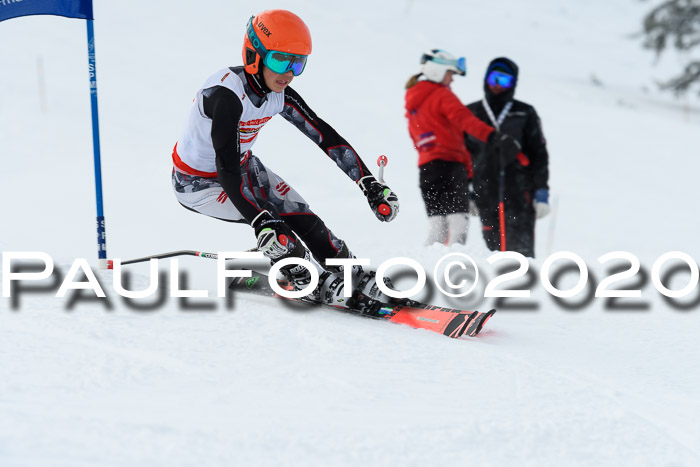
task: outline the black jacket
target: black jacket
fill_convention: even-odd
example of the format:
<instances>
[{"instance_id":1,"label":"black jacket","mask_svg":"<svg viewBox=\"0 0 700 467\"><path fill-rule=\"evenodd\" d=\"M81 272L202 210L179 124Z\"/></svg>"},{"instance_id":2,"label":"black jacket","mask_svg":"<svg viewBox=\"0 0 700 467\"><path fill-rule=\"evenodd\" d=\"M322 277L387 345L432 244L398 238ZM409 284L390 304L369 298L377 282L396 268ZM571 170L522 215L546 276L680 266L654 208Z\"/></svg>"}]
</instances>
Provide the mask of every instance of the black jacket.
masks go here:
<instances>
[{"instance_id":1,"label":"black jacket","mask_svg":"<svg viewBox=\"0 0 700 467\"><path fill-rule=\"evenodd\" d=\"M500 131L513 137L522 145L522 151L529 160L529 166L523 166L519 160L512 161L505 169L505 174L507 187L506 192L516 190L520 192L529 192L531 197L538 188L548 188L548 154L545 140L541 127L540 120L534 108L530 105L514 99L511 109L501 125ZM499 170L497 154L487 154L486 145L467 136L466 141L467 146L472 156L474 175L474 187L478 197L485 197L493 202L498 199L497 187ZM476 116L485 122L491 124L490 120L481 101L467 105Z\"/></svg>"},{"instance_id":2,"label":"black jacket","mask_svg":"<svg viewBox=\"0 0 700 467\"><path fill-rule=\"evenodd\" d=\"M529 165L525 166L520 160L510 161L505 168L506 196L523 195L530 201L536 189L548 188L548 154L540 120L533 106L514 99L515 86L509 90L495 96L484 81L485 98L497 119L508 101L512 101L512 106L500 125L500 131L514 137L521 145L522 151L529 161ZM466 135L465 142L472 157L474 173L474 186L477 204L480 208L494 205L498 200L498 186L499 164L497 155L488 153L488 146ZM489 125L493 125L482 101L477 101L467 106L477 117ZM517 84L517 65L508 59L498 58L491 63L506 63L510 73L515 75Z\"/></svg>"}]
</instances>

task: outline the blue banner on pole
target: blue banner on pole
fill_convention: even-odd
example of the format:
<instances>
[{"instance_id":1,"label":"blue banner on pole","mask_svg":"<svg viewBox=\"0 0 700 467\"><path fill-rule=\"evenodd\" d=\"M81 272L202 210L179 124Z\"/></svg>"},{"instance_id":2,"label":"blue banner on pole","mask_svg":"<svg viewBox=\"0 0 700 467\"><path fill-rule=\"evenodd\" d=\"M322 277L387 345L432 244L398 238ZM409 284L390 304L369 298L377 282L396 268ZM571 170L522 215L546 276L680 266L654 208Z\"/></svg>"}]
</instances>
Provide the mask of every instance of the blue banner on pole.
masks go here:
<instances>
[{"instance_id":1,"label":"blue banner on pole","mask_svg":"<svg viewBox=\"0 0 700 467\"><path fill-rule=\"evenodd\" d=\"M53 15L83 19L93 19L93 13L92 0L0 0L0 21L22 16L35 15Z\"/></svg>"},{"instance_id":2,"label":"blue banner on pole","mask_svg":"<svg viewBox=\"0 0 700 467\"><path fill-rule=\"evenodd\" d=\"M54 15L87 20L88 58L92 117L94 157L96 190L98 255L99 266L102 270L107 268L105 220L103 210L101 170L98 113L94 34L93 23L93 11L92 0L0 0L0 21L22 16L37 15Z\"/></svg>"}]
</instances>

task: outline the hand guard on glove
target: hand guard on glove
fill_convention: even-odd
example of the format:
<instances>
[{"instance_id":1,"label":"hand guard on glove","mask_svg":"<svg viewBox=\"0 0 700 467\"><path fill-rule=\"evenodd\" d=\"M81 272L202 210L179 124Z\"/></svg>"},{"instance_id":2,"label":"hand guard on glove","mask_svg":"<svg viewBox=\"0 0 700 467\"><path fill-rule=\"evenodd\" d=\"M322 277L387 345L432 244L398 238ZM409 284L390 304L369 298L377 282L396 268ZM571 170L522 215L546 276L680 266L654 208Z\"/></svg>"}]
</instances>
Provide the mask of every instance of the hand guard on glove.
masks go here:
<instances>
[{"instance_id":1,"label":"hand guard on glove","mask_svg":"<svg viewBox=\"0 0 700 467\"><path fill-rule=\"evenodd\" d=\"M384 222L388 222L394 219L398 213L399 209L399 204L397 195L387 186L377 181L374 176L364 176L357 182L366 197L371 208L379 220Z\"/></svg>"},{"instance_id":2,"label":"hand guard on glove","mask_svg":"<svg viewBox=\"0 0 700 467\"><path fill-rule=\"evenodd\" d=\"M522 149L520 143L514 138L507 134L495 131L489 136L487 143L489 147L489 152L493 152L499 155L504 165L507 165L514 161Z\"/></svg>"},{"instance_id":3,"label":"hand guard on glove","mask_svg":"<svg viewBox=\"0 0 700 467\"><path fill-rule=\"evenodd\" d=\"M533 202L533 206L535 210L535 214L537 219L544 217L550 213L550 207L548 203L549 194L548 189L544 188L540 188L535 191L535 198Z\"/></svg>"},{"instance_id":4,"label":"hand guard on glove","mask_svg":"<svg viewBox=\"0 0 700 467\"><path fill-rule=\"evenodd\" d=\"M253 220L252 225L255 230L255 234L257 239L257 249L274 262L287 256L291 256L299 243L291 229L281 219L276 219L265 209Z\"/></svg>"}]
</instances>

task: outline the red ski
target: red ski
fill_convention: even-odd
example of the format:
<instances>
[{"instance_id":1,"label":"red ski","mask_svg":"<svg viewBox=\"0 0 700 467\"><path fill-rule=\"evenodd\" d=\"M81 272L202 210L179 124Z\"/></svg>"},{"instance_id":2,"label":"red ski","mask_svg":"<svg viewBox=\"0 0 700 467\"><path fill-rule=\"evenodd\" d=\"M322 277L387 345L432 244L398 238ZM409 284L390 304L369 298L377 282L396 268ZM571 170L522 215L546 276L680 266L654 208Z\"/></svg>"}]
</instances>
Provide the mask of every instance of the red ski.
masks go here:
<instances>
[{"instance_id":1,"label":"red ski","mask_svg":"<svg viewBox=\"0 0 700 467\"><path fill-rule=\"evenodd\" d=\"M385 320L415 328L426 329L449 337L458 338L465 334L472 337L477 335L496 310L493 309L487 312L469 311L440 307L409 300L401 304L390 304L376 302L371 308L362 310L344 306L329 305L304 298L298 299L290 299L277 294L269 285L267 275L255 273L251 278L235 278L228 287L232 290L279 298L280 299L301 302L347 312L370 318ZM289 284L280 282L280 286L284 288L292 288Z\"/></svg>"}]
</instances>

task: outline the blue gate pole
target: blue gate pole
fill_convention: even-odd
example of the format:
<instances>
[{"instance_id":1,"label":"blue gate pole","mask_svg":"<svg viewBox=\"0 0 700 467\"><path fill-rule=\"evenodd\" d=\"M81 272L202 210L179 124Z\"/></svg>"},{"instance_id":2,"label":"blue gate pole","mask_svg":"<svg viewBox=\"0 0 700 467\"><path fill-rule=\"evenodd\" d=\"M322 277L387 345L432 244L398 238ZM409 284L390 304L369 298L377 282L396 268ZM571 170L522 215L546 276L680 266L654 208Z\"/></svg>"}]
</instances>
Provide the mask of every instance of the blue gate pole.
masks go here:
<instances>
[{"instance_id":1,"label":"blue gate pole","mask_svg":"<svg viewBox=\"0 0 700 467\"><path fill-rule=\"evenodd\" d=\"M105 221L103 207L100 149L98 111L96 69L93 20L86 19L87 28L88 54L92 119L93 143L95 180L97 218L98 267L101 269L107 269L107 261L106 238Z\"/></svg>"}]
</instances>

